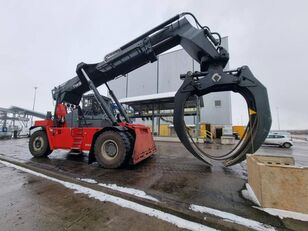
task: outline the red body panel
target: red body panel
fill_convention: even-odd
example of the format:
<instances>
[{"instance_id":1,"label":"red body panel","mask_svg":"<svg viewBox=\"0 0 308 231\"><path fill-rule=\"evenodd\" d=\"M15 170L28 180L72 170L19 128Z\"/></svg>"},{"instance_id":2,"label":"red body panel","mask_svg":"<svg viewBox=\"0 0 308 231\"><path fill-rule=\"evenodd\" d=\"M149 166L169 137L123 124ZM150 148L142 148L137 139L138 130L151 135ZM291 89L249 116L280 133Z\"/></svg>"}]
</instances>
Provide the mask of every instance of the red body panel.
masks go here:
<instances>
[{"instance_id":1,"label":"red body panel","mask_svg":"<svg viewBox=\"0 0 308 231\"><path fill-rule=\"evenodd\" d=\"M49 143L50 148L51 150L60 149L75 150L86 151L90 151L91 149L93 138L95 134L103 129L99 127L93 128L85 127L87 128L69 128L64 125L64 127L53 127L53 120L43 120L41 121L35 121L35 127L44 127L46 131ZM141 124L137 124L119 123L120 126L130 128L135 134L135 141L133 153L131 163L136 164L141 161L152 155L156 150L152 134L151 133L150 128L145 126Z\"/></svg>"},{"instance_id":2,"label":"red body panel","mask_svg":"<svg viewBox=\"0 0 308 231\"><path fill-rule=\"evenodd\" d=\"M134 130L136 138L135 141L133 154L132 158L133 164L135 164L145 159L150 156L154 153L156 152L156 148L150 128L145 126L146 125L138 124L129 124L125 123L125 125L123 124L125 126L133 130Z\"/></svg>"}]
</instances>

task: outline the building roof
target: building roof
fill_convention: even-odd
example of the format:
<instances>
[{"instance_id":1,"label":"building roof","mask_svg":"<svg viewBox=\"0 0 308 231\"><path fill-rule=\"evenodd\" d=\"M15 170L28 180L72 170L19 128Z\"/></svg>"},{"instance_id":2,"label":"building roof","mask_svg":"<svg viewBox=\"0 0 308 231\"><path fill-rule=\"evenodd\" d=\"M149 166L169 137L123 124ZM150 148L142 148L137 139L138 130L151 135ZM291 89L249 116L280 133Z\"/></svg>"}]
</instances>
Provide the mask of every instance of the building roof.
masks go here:
<instances>
[{"instance_id":1,"label":"building roof","mask_svg":"<svg viewBox=\"0 0 308 231\"><path fill-rule=\"evenodd\" d=\"M137 96L125 98L119 100L120 103L124 103L124 104L128 103L137 102L148 101L160 99L165 99L172 98L174 99L176 92L177 91L172 91L174 92L167 92L154 94L146 95Z\"/></svg>"},{"instance_id":2,"label":"building roof","mask_svg":"<svg viewBox=\"0 0 308 231\"><path fill-rule=\"evenodd\" d=\"M167 92L148 95L137 96L120 99L119 101L121 104L125 104L130 106L136 111L158 110L169 110L174 109L175 105L174 104L174 100L176 92L174 91L172 92ZM191 97L186 103L186 108L195 108L196 106L196 99L195 97ZM203 107L203 100L201 96L200 101L200 106Z\"/></svg>"}]
</instances>

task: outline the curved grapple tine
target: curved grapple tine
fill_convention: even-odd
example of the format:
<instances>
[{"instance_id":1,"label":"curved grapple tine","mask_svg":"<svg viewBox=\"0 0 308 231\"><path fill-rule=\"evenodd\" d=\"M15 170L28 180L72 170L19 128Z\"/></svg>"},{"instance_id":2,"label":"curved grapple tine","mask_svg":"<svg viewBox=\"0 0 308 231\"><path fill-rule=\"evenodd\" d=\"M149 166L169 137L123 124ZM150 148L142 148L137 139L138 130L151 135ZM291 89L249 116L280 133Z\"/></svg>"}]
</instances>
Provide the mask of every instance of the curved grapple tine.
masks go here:
<instances>
[{"instance_id":1,"label":"curved grapple tine","mask_svg":"<svg viewBox=\"0 0 308 231\"><path fill-rule=\"evenodd\" d=\"M230 152L224 160L224 166L230 166L236 164L246 159L246 154L256 152L263 143L269 132L271 125L271 115L267 92L266 88L255 78L247 66L243 66L235 72L224 72L219 69L211 69L205 73L193 73L187 74L183 83L177 92L175 98L175 108L174 125L176 133L183 144L191 153L199 159L210 165L212 158L206 155L207 154L201 151L193 141L191 141L186 132L184 117L184 106L189 97L193 95L202 96L213 92L230 91L237 92L243 96L247 103L249 111L249 123L247 127L247 132L240 146Z\"/></svg>"}]
</instances>

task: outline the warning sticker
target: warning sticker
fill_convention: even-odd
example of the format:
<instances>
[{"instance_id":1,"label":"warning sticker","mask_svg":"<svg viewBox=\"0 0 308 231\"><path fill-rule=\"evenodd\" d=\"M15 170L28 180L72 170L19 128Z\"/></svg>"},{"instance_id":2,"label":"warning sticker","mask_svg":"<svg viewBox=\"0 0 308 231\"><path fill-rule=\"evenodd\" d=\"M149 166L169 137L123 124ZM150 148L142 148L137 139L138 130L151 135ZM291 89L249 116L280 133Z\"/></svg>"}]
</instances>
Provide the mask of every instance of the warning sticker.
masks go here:
<instances>
[{"instance_id":1,"label":"warning sticker","mask_svg":"<svg viewBox=\"0 0 308 231\"><path fill-rule=\"evenodd\" d=\"M257 114L256 111L253 110L249 108L249 115L253 115Z\"/></svg>"}]
</instances>

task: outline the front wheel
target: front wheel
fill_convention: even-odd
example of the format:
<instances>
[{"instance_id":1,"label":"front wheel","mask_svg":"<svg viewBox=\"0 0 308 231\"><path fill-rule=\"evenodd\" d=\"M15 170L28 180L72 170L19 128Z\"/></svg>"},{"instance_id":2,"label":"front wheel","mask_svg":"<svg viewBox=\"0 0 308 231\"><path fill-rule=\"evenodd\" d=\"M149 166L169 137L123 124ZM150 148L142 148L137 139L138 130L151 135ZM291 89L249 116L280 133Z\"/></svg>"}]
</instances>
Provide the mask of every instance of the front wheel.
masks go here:
<instances>
[{"instance_id":1,"label":"front wheel","mask_svg":"<svg viewBox=\"0 0 308 231\"><path fill-rule=\"evenodd\" d=\"M127 136L123 133L115 131L107 131L99 135L95 142L94 151L96 159L101 166L105 168L118 168L124 166L128 161L130 157L130 151L131 149L129 140Z\"/></svg>"},{"instance_id":2,"label":"front wheel","mask_svg":"<svg viewBox=\"0 0 308 231\"><path fill-rule=\"evenodd\" d=\"M31 153L34 157L45 157L51 154L52 150L50 149L48 139L46 134L45 131L36 131L30 136L29 145L29 149Z\"/></svg>"}]
</instances>

